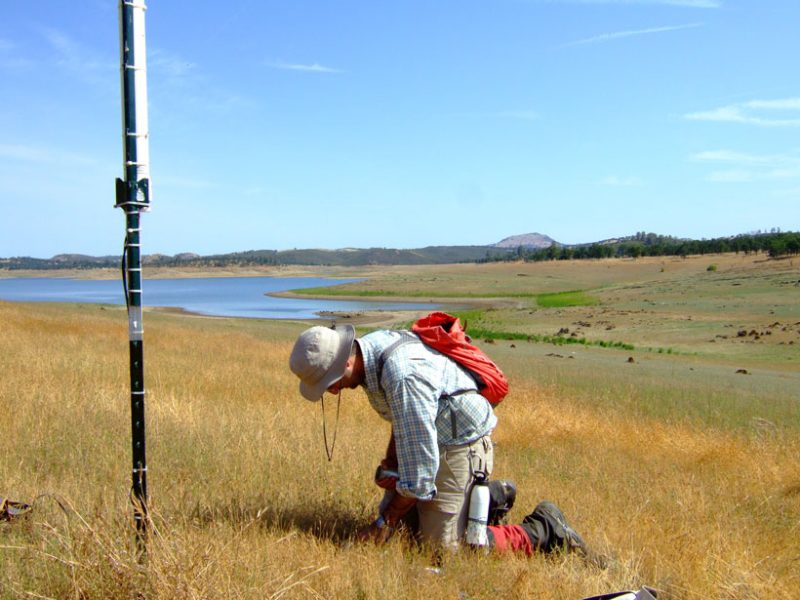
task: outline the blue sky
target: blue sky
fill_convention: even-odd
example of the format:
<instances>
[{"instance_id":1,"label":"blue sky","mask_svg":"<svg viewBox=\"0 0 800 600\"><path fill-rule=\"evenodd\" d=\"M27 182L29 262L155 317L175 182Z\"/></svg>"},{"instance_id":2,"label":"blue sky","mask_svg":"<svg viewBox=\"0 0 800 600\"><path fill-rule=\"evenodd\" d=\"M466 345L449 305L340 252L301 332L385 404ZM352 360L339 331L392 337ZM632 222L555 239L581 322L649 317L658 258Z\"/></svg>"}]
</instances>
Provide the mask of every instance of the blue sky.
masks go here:
<instances>
[{"instance_id":1,"label":"blue sky","mask_svg":"<svg viewBox=\"0 0 800 600\"><path fill-rule=\"evenodd\" d=\"M147 32L152 208L142 219L143 253L211 253L256 249L386 247L495 243L506 236L537 231L564 243L582 243L643 231L706 239L772 228L800 231L800 35L800 3L795 0L498 0L383 1L231 0L215 3L150 0L146 14ZM6 2L0 24L0 256L49 257L58 253L121 254L124 233L124 212L114 208L114 179L122 175L118 12L114 0L52 1Z\"/></svg>"}]
</instances>

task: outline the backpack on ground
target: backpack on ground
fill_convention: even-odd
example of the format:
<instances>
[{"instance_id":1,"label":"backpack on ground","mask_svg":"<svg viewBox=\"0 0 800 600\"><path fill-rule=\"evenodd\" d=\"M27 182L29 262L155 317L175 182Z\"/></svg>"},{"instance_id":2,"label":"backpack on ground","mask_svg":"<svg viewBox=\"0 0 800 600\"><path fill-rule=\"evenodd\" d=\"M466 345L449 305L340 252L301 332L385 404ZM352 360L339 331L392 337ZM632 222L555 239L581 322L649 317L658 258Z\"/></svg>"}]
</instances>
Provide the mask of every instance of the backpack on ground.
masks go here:
<instances>
[{"instance_id":1,"label":"backpack on ground","mask_svg":"<svg viewBox=\"0 0 800 600\"><path fill-rule=\"evenodd\" d=\"M476 382L479 392L494 406L500 403L508 393L508 380L498 366L480 349L472 344L459 319L446 313L437 311L415 321L412 326L411 331L416 334L423 343L449 357L466 369ZM380 358L380 367L384 363L389 354L398 346L411 340L401 339L383 352Z\"/></svg>"}]
</instances>

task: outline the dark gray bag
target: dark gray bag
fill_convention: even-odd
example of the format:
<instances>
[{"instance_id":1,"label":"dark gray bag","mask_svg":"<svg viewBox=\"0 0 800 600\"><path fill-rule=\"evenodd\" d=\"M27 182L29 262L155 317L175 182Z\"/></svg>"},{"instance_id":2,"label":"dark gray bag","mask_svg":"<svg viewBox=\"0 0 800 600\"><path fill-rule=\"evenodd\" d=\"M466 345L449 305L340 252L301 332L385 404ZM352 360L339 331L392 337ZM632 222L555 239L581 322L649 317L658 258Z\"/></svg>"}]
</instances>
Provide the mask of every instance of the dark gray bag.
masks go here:
<instances>
[{"instance_id":1,"label":"dark gray bag","mask_svg":"<svg viewBox=\"0 0 800 600\"><path fill-rule=\"evenodd\" d=\"M33 508L29 505L21 502L11 501L6 498L0 497L0 521L11 521L11 520L22 516L30 512Z\"/></svg>"},{"instance_id":2,"label":"dark gray bag","mask_svg":"<svg viewBox=\"0 0 800 600\"><path fill-rule=\"evenodd\" d=\"M657 596L656 590L647 586L643 586L639 591L624 591L607 593L586 598L583 600L656 600Z\"/></svg>"}]
</instances>

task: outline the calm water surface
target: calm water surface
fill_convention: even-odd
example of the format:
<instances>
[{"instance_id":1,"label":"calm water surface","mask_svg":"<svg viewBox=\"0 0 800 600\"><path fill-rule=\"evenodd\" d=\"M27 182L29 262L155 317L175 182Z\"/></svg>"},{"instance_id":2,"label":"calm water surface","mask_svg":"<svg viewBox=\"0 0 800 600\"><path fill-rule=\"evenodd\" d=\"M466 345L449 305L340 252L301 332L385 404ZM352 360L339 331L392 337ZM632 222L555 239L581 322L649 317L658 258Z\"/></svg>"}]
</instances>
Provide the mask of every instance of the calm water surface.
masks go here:
<instances>
[{"instance_id":1,"label":"calm water surface","mask_svg":"<svg viewBox=\"0 0 800 600\"><path fill-rule=\"evenodd\" d=\"M407 309L436 309L436 305L425 303L395 303L282 298L267 296L268 293L297 289L336 285L360 280L345 279L251 277L153 279L143 281L143 306L172 307L204 315L253 318L292 319L310 319L318 317L321 311L346 311L350 312ZM17 278L13 279L0 279L0 300L34 302L55 302L125 304L122 282L118 280L91 280L48 278Z\"/></svg>"}]
</instances>

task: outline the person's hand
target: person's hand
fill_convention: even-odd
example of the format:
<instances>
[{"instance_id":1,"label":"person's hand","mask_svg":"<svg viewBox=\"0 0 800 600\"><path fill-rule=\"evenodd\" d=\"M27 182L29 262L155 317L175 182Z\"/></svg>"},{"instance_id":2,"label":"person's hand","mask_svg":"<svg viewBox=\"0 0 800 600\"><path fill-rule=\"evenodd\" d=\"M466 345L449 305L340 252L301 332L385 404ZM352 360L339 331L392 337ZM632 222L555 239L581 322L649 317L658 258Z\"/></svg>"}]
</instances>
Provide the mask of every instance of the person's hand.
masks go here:
<instances>
[{"instance_id":1,"label":"person's hand","mask_svg":"<svg viewBox=\"0 0 800 600\"><path fill-rule=\"evenodd\" d=\"M380 487L386 490L393 490L396 488L396 484L398 480L396 466L390 466L386 460L383 460L376 470L374 481Z\"/></svg>"},{"instance_id":2,"label":"person's hand","mask_svg":"<svg viewBox=\"0 0 800 600\"><path fill-rule=\"evenodd\" d=\"M368 526L360 530L356 534L356 539L360 542L372 542L377 545L380 545L386 542L391 536L393 532L392 528L386 526L382 519L380 518Z\"/></svg>"},{"instance_id":3,"label":"person's hand","mask_svg":"<svg viewBox=\"0 0 800 600\"><path fill-rule=\"evenodd\" d=\"M386 508L382 511L382 517L387 525L392 528L397 527L403 517L415 506L417 502L416 498L405 497L399 494L395 494Z\"/></svg>"}]
</instances>

